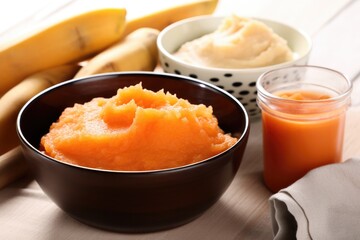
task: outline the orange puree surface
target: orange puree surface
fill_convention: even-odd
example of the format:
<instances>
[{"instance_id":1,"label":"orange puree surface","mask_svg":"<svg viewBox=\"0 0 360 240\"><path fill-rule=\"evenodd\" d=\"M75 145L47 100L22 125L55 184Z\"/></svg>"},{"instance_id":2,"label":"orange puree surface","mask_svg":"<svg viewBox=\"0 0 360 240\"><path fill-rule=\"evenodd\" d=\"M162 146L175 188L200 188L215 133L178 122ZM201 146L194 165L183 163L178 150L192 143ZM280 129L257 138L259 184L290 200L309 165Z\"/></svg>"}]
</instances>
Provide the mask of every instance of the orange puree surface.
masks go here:
<instances>
[{"instance_id":1,"label":"orange puree surface","mask_svg":"<svg viewBox=\"0 0 360 240\"><path fill-rule=\"evenodd\" d=\"M319 100L328 99L332 96L318 92L306 91L291 91L287 92L280 92L274 95L278 95L279 97L287 99L303 101L304 100Z\"/></svg>"},{"instance_id":2,"label":"orange puree surface","mask_svg":"<svg viewBox=\"0 0 360 240\"><path fill-rule=\"evenodd\" d=\"M236 143L237 139L225 133L219 128L217 119L213 114L211 106L207 107L201 104L195 106L184 99L178 98L170 93L166 93L162 90L155 92L143 89L141 83L137 85L119 89L116 95L110 98L96 98L82 105L77 104L64 110L58 121L51 125L49 133L41 138L41 147L46 154L56 159L78 165L95 168L115 170L136 171L172 168L198 162L222 152Z\"/></svg>"},{"instance_id":3,"label":"orange puree surface","mask_svg":"<svg viewBox=\"0 0 360 240\"><path fill-rule=\"evenodd\" d=\"M267 111L263 111L262 116L263 125L264 161L264 179L267 186L275 193L282 188L286 187L305 175L311 169L327 164L341 161L343 136L345 115L344 111L331 117L308 120L293 118L289 119L281 117L274 112ZM286 93L282 92L279 96L296 100L317 100L331 97L315 92L290 92Z\"/></svg>"}]
</instances>

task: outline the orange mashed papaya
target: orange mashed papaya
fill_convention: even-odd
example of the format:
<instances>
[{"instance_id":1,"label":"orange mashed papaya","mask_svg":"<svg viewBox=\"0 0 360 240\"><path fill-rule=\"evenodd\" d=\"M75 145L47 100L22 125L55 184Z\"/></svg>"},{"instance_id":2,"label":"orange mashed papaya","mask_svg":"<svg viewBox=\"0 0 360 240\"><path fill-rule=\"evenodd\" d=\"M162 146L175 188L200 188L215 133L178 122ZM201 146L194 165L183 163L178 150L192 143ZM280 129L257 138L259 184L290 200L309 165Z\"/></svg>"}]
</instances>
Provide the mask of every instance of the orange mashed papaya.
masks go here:
<instances>
[{"instance_id":1,"label":"orange mashed papaya","mask_svg":"<svg viewBox=\"0 0 360 240\"><path fill-rule=\"evenodd\" d=\"M48 133L41 138L41 149L48 155L58 160L86 167L113 170L138 171L164 169L182 166L200 161L220 153L234 145L237 139L223 132L218 125L218 121L213 114L212 107L201 104L195 105L170 93L166 93L162 90L155 92L143 88L141 83L136 85L119 89L116 95L110 98L95 98L85 104L77 104L64 110L57 122L52 124Z\"/></svg>"}]
</instances>

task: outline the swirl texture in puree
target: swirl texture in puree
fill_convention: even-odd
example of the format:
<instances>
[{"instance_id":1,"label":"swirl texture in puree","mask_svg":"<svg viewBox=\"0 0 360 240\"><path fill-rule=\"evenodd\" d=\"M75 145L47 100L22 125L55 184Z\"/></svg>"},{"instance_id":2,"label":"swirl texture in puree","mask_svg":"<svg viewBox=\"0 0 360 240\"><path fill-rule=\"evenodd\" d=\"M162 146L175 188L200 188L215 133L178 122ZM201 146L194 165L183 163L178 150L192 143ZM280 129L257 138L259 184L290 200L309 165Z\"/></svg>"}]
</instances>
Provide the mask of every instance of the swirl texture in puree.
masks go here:
<instances>
[{"instance_id":1,"label":"swirl texture in puree","mask_svg":"<svg viewBox=\"0 0 360 240\"><path fill-rule=\"evenodd\" d=\"M166 93L162 90L155 92L143 88L141 84L123 88L118 90L116 95L110 98L95 98L85 104L76 104L72 107L66 108L57 121L51 125L50 130L41 140L41 149L48 155L58 160L86 167L114 170L137 171L164 169L182 166L203 160L220 153L234 145L237 139L223 132L218 125L217 119L213 114L212 107L201 104L195 105L170 93Z\"/></svg>"}]
</instances>

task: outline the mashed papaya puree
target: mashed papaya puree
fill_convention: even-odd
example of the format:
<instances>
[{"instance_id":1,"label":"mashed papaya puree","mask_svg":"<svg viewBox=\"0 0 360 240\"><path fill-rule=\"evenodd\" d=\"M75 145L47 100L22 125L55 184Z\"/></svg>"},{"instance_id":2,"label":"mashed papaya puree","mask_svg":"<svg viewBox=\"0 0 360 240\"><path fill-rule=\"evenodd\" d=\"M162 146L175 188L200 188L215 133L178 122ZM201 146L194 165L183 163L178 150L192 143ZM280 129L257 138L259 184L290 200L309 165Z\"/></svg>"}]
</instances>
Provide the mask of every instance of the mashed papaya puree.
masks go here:
<instances>
[{"instance_id":1,"label":"mashed papaya puree","mask_svg":"<svg viewBox=\"0 0 360 240\"><path fill-rule=\"evenodd\" d=\"M276 112L266 111L262 111L264 154L264 179L267 186L274 192L288 186L305 175L311 169L327 164L341 161L343 137L344 133L345 111L334 114L330 117L319 117L319 119L308 121L301 118L301 113L296 113L296 109L292 109L286 112L290 112L297 114L297 118L290 118L280 117ZM321 100L330 98L331 96L320 92L304 91L300 91L275 93L273 94L286 99L290 99L298 101L311 100Z\"/></svg>"},{"instance_id":2,"label":"mashed papaya puree","mask_svg":"<svg viewBox=\"0 0 360 240\"><path fill-rule=\"evenodd\" d=\"M72 107L66 108L57 121L51 125L50 130L41 140L41 147L46 154L58 160L87 167L114 170L137 171L172 168L197 162L218 154L235 144L237 139L225 133L219 128L217 119L213 114L211 106L200 105L193 105L187 100L179 98L170 93L166 93L162 90L155 92L143 88L141 84L123 88L118 90L116 95L110 98L96 98L84 104L76 104Z\"/></svg>"}]
</instances>

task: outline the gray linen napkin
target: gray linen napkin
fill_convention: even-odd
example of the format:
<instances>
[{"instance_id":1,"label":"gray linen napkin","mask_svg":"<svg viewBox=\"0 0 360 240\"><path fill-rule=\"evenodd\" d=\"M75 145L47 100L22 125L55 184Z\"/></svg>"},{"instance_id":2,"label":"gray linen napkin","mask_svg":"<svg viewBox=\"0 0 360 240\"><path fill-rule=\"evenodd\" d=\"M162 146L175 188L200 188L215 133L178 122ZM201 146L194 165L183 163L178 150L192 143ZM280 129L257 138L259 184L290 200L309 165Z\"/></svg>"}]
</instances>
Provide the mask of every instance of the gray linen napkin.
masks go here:
<instances>
[{"instance_id":1,"label":"gray linen napkin","mask_svg":"<svg viewBox=\"0 0 360 240\"><path fill-rule=\"evenodd\" d=\"M281 190L277 193L271 196L269 200L270 204L272 226L275 240L289 239L298 239L329 240L333 239L340 240L347 240L360 239L360 159L350 159L342 163L331 164L312 170L302 178L290 186Z\"/></svg>"}]
</instances>

